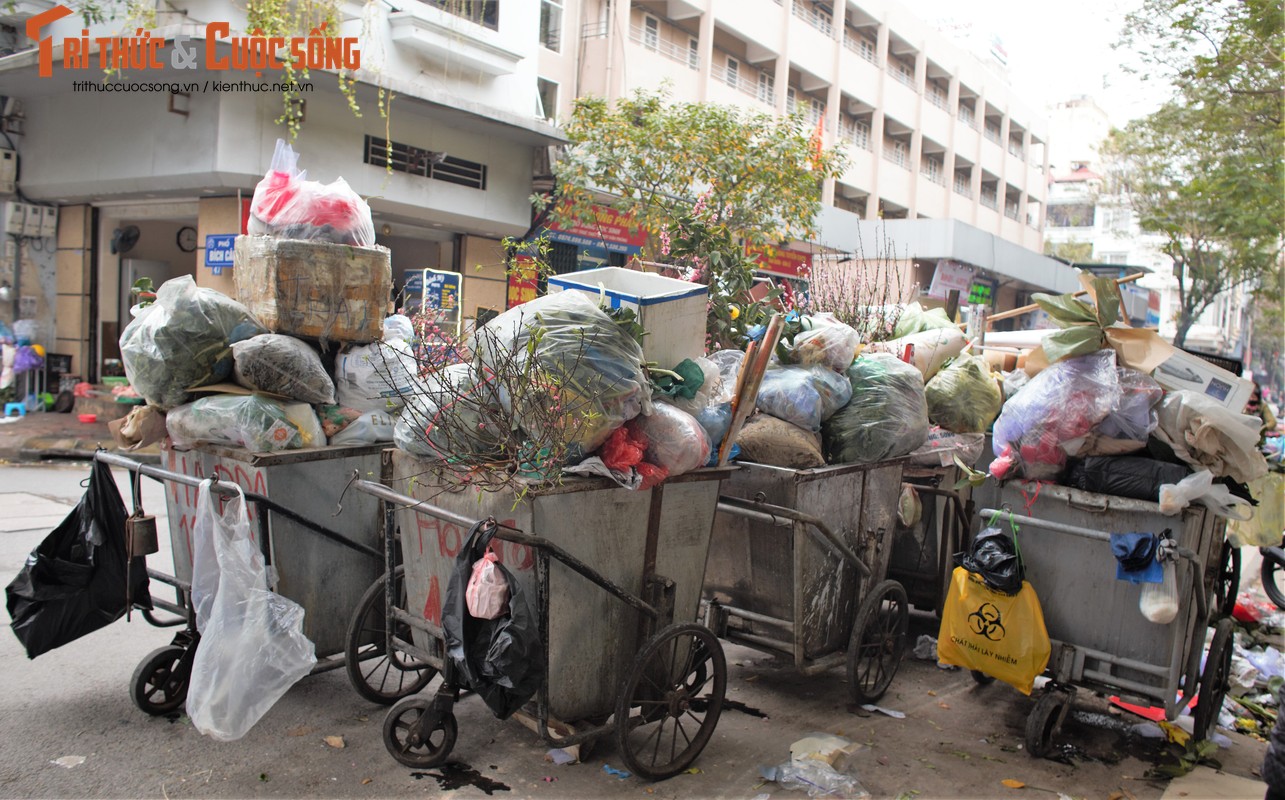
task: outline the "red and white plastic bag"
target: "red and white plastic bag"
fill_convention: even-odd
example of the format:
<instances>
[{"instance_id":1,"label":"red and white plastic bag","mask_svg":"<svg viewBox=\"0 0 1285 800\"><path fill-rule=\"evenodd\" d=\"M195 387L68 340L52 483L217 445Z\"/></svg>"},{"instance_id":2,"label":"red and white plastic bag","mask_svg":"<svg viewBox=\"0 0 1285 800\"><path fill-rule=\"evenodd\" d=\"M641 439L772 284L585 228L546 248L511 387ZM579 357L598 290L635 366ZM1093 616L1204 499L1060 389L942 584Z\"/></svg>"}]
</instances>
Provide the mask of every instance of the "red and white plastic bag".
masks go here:
<instances>
[{"instance_id":1,"label":"red and white plastic bag","mask_svg":"<svg viewBox=\"0 0 1285 800\"><path fill-rule=\"evenodd\" d=\"M266 175L255 188L247 231L251 235L268 235L276 238L314 240L367 247L375 245L373 222L368 204L340 178L329 184L306 180L306 173L298 168L298 154L283 140L278 140L272 163Z\"/></svg>"},{"instance_id":2,"label":"red and white plastic bag","mask_svg":"<svg viewBox=\"0 0 1285 800\"><path fill-rule=\"evenodd\" d=\"M497 566L497 558L493 551L487 550L483 557L473 564L471 577L466 588L465 598L468 611L471 616L481 619L496 619L508 613L510 593L507 581L503 573Z\"/></svg>"}]
</instances>

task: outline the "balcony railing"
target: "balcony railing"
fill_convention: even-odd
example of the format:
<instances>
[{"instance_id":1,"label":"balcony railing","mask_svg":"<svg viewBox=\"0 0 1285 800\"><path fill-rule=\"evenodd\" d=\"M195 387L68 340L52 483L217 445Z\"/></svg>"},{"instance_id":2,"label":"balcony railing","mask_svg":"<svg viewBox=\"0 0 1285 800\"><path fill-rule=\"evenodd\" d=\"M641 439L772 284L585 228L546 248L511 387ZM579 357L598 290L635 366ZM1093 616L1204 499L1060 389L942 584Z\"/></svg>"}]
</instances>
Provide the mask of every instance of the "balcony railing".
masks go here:
<instances>
[{"instance_id":1,"label":"balcony railing","mask_svg":"<svg viewBox=\"0 0 1285 800\"><path fill-rule=\"evenodd\" d=\"M1015 203L1011 204L1005 203L1004 216L1014 220L1019 220L1019 205Z\"/></svg>"},{"instance_id":2,"label":"balcony railing","mask_svg":"<svg viewBox=\"0 0 1285 800\"><path fill-rule=\"evenodd\" d=\"M942 161L931 158L926 158L922 160L920 172L931 182L938 185L945 185Z\"/></svg>"},{"instance_id":3,"label":"balcony railing","mask_svg":"<svg viewBox=\"0 0 1285 800\"><path fill-rule=\"evenodd\" d=\"M643 26L636 25L631 27L631 41L676 62L695 70L699 70L699 56L689 48L662 39L657 35L646 30Z\"/></svg>"},{"instance_id":4,"label":"balcony railing","mask_svg":"<svg viewBox=\"0 0 1285 800\"><path fill-rule=\"evenodd\" d=\"M801 0L795 0L793 4L793 14L806 22L828 37L833 37L833 26L830 16L822 12L814 6L804 4Z\"/></svg>"},{"instance_id":5,"label":"balcony railing","mask_svg":"<svg viewBox=\"0 0 1285 800\"><path fill-rule=\"evenodd\" d=\"M584 39L598 38L607 36L610 27L610 23L606 21L601 21L586 24L582 26L581 35Z\"/></svg>"},{"instance_id":6,"label":"balcony railing","mask_svg":"<svg viewBox=\"0 0 1285 800\"><path fill-rule=\"evenodd\" d=\"M895 79L913 90L915 88L914 71L901 62L889 60L885 70Z\"/></svg>"},{"instance_id":7,"label":"balcony railing","mask_svg":"<svg viewBox=\"0 0 1285 800\"><path fill-rule=\"evenodd\" d=\"M998 126L994 127L988 124L983 127L983 134L986 139L996 144L1000 144L1000 130Z\"/></svg>"},{"instance_id":8,"label":"balcony railing","mask_svg":"<svg viewBox=\"0 0 1285 800\"><path fill-rule=\"evenodd\" d=\"M867 123L855 121L840 120L840 135L842 139L847 141L857 148L867 151L871 150L870 139L871 128Z\"/></svg>"},{"instance_id":9,"label":"balcony railing","mask_svg":"<svg viewBox=\"0 0 1285 800\"><path fill-rule=\"evenodd\" d=\"M787 106L786 110L788 114L801 113L804 119L809 125L814 126L824 117L825 111L824 105L818 106L810 102L800 102L795 98L791 97L787 97Z\"/></svg>"},{"instance_id":10,"label":"balcony railing","mask_svg":"<svg viewBox=\"0 0 1285 800\"><path fill-rule=\"evenodd\" d=\"M946 92L935 86L930 86L926 93L927 100L932 105L943 110L947 109L948 96Z\"/></svg>"},{"instance_id":11,"label":"balcony railing","mask_svg":"<svg viewBox=\"0 0 1285 800\"><path fill-rule=\"evenodd\" d=\"M969 176L957 173L953 183L953 189L955 193L970 199L974 196L971 187L971 180Z\"/></svg>"},{"instance_id":12,"label":"balcony railing","mask_svg":"<svg viewBox=\"0 0 1285 800\"><path fill-rule=\"evenodd\" d=\"M774 92L771 88L739 74L739 72L733 73L721 66L715 65L711 67L711 79L729 86L768 105L774 105Z\"/></svg>"},{"instance_id":13,"label":"balcony railing","mask_svg":"<svg viewBox=\"0 0 1285 800\"><path fill-rule=\"evenodd\" d=\"M1010 140L1008 147L1008 151L1011 155L1024 160L1025 156L1025 153L1020 141L1014 141Z\"/></svg>"},{"instance_id":14,"label":"balcony railing","mask_svg":"<svg viewBox=\"0 0 1285 800\"><path fill-rule=\"evenodd\" d=\"M900 143L885 143L883 150L883 158L901 168L909 170L909 154L908 147Z\"/></svg>"},{"instance_id":15,"label":"balcony railing","mask_svg":"<svg viewBox=\"0 0 1285 800\"><path fill-rule=\"evenodd\" d=\"M976 129L976 121L975 112L970 107L960 104L957 115L958 120L969 128Z\"/></svg>"},{"instance_id":16,"label":"balcony railing","mask_svg":"<svg viewBox=\"0 0 1285 800\"><path fill-rule=\"evenodd\" d=\"M849 50L857 54L863 59L872 64L876 63L876 44L861 36L856 36L845 33L844 42L844 46Z\"/></svg>"},{"instance_id":17,"label":"balcony railing","mask_svg":"<svg viewBox=\"0 0 1285 800\"><path fill-rule=\"evenodd\" d=\"M993 210L998 210L998 201L997 194L992 193L982 192L979 203L984 206Z\"/></svg>"}]
</instances>

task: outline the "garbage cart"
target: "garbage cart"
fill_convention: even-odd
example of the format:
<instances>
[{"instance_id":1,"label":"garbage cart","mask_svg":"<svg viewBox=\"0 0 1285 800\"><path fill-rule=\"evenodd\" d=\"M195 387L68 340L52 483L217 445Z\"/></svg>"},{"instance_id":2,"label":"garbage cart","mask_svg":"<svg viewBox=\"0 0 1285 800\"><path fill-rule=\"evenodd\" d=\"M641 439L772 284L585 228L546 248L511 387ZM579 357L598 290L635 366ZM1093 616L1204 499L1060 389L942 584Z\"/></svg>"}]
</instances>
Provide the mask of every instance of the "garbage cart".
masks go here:
<instances>
[{"instance_id":1,"label":"garbage cart","mask_svg":"<svg viewBox=\"0 0 1285 800\"><path fill-rule=\"evenodd\" d=\"M970 536L970 526L973 513L971 494L969 488L953 489L962 476L959 468L953 465L943 467L909 466L904 470L902 490L916 493L920 512L916 519L907 520L897 515L887 576L896 580L905 588L910 604L919 609L941 614L953 567L953 555L963 549Z\"/></svg>"},{"instance_id":2,"label":"garbage cart","mask_svg":"<svg viewBox=\"0 0 1285 800\"><path fill-rule=\"evenodd\" d=\"M796 667L806 675L821 672L846 663L851 695L855 703L873 702L884 694L896 673L905 647L909 611L906 591L896 580L886 580L905 458L867 464L850 464L809 469L795 469L743 462L727 482L719 504L705 576L706 623L728 641L792 658Z\"/></svg>"},{"instance_id":3,"label":"garbage cart","mask_svg":"<svg viewBox=\"0 0 1285 800\"><path fill-rule=\"evenodd\" d=\"M390 709L384 725L384 742L395 760L419 769L443 763L453 748L457 732L452 707L463 689L450 659L444 657L442 609L457 556L475 522L486 519L497 527L490 548L529 594L537 598L544 677L533 701L519 713L551 747L570 747L613 733L622 758L634 773L655 781L684 771L706 746L718 721L725 693L726 667L719 639L695 621L720 483L733 471L727 468L705 469L671 478L649 490L629 491L604 478L565 478L557 484L532 484L516 499L512 492L449 491L430 463L394 449L386 453L382 483L355 480L354 487L385 502L385 553L394 552L399 534L404 563L401 587L386 586L385 650L404 654L444 673L434 697L407 696ZM368 641L372 634L354 618L352 633ZM388 557L385 567L390 575L397 566Z\"/></svg>"},{"instance_id":4,"label":"garbage cart","mask_svg":"<svg viewBox=\"0 0 1285 800\"><path fill-rule=\"evenodd\" d=\"M1011 520L1018 526L1025 576L1038 593L1052 652L1045 674L1050 678L1027 721L1026 749L1035 757L1047 755L1080 687L1163 708L1171 721L1198 695L1194 710L1195 737L1202 740L1212 732L1227 690L1232 648L1231 618L1214 619L1207 656L1201 661L1214 610L1211 604L1218 579L1223 527L1210 510L1195 504L1174 517L1161 514L1157 503L1087 492L1062 486L1029 482L1009 482L999 492L1004 509L984 508L978 512L984 522L999 514L1001 526ZM1149 532L1161 535L1160 559L1175 562L1179 615L1169 624L1151 623L1139 609L1141 586L1116 579L1116 561L1109 546L1111 532Z\"/></svg>"}]
</instances>

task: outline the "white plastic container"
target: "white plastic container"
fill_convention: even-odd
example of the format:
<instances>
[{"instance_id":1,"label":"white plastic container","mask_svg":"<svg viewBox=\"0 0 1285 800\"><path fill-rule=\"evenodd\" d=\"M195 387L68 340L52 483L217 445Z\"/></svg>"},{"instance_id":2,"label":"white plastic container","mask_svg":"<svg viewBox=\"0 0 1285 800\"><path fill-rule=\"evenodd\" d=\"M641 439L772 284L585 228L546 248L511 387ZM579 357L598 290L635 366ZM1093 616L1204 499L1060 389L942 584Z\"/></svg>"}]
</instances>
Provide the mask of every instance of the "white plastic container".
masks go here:
<instances>
[{"instance_id":1,"label":"white plastic container","mask_svg":"<svg viewBox=\"0 0 1285 800\"><path fill-rule=\"evenodd\" d=\"M655 361L663 368L671 368L686 358L697 358L705 355L705 345L708 287L704 285L618 267L607 267L548 277L549 293L567 290L582 291L595 299L604 298L603 305L613 308L626 307L634 310L647 334L643 340L644 354L649 361Z\"/></svg>"}]
</instances>

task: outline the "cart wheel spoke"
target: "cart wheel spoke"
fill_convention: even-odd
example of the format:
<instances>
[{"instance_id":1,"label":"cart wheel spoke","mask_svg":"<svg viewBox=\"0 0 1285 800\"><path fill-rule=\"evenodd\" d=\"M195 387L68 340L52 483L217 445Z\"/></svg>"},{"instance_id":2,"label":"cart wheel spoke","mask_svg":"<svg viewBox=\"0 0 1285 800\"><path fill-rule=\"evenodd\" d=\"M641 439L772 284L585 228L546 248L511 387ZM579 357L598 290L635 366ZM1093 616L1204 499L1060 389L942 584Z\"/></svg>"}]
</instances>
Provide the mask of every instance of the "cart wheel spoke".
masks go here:
<instances>
[{"instance_id":1,"label":"cart wheel spoke","mask_svg":"<svg viewBox=\"0 0 1285 800\"><path fill-rule=\"evenodd\" d=\"M851 634L848 653L847 672L850 692L855 703L874 703L883 695L894 678L904 650L909 611L907 598L903 587L896 581L886 580L871 588L859 607Z\"/></svg>"},{"instance_id":2,"label":"cart wheel spoke","mask_svg":"<svg viewBox=\"0 0 1285 800\"><path fill-rule=\"evenodd\" d=\"M634 773L651 780L667 778L687 768L707 745L719 718L726 691L726 663L718 639L707 629L693 622L670 625L644 644L623 684L617 703L617 743L623 759ZM685 718L690 718L697 726L689 733ZM641 714L629 715L632 709L639 709Z\"/></svg>"},{"instance_id":3,"label":"cart wheel spoke","mask_svg":"<svg viewBox=\"0 0 1285 800\"><path fill-rule=\"evenodd\" d=\"M420 727L433 701L420 697L410 697L401 701L390 710L383 724L383 736L386 749L400 763L415 768L429 768L444 763L453 748L457 735L457 724L453 713L446 711L438 717L435 728L429 731L421 731Z\"/></svg>"},{"instance_id":4,"label":"cart wheel spoke","mask_svg":"<svg viewBox=\"0 0 1285 800\"><path fill-rule=\"evenodd\" d=\"M385 601L386 577L380 577L364 594L349 625L345 650L346 669L351 683L361 697L376 703L389 705L426 687L437 674L435 669L398 648L390 650L386 645L389 621ZM404 567L397 566L393 575L401 607L405 606ZM409 642L411 638L409 627L402 623L395 623L392 629L400 640Z\"/></svg>"}]
</instances>

